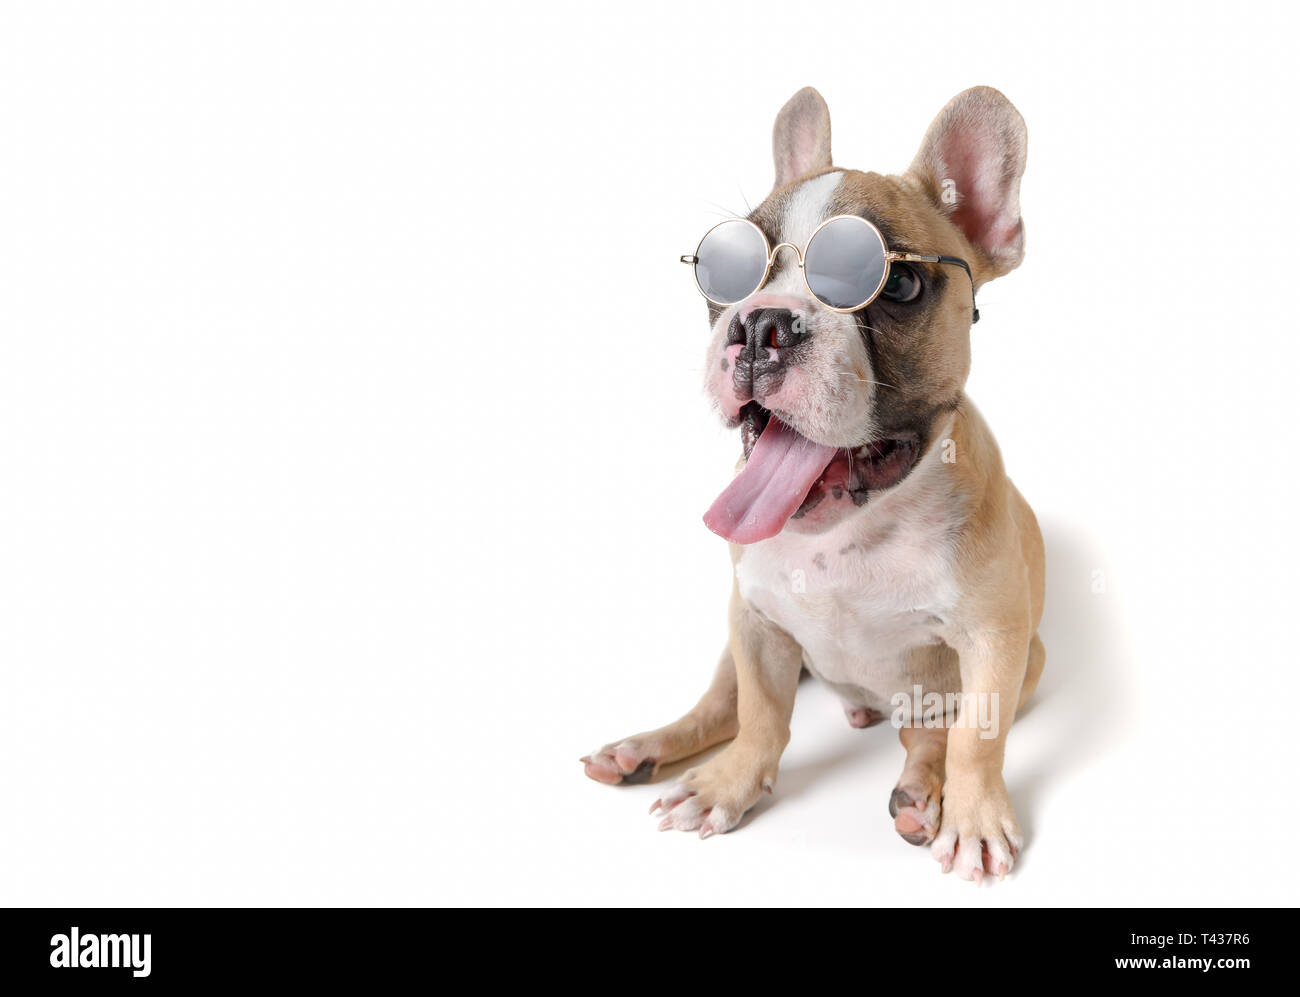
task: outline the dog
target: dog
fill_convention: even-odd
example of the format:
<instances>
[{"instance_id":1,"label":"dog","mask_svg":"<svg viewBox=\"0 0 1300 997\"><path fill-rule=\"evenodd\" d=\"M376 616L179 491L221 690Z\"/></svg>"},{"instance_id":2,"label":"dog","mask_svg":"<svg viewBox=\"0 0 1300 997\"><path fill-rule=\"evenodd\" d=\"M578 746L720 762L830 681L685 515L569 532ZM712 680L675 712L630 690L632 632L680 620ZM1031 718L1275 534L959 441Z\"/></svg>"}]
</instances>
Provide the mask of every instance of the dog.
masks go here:
<instances>
[{"instance_id":1,"label":"dog","mask_svg":"<svg viewBox=\"0 0 1300 997\"><path fill-rule=\"evenodd\" d=\"M589 777L604 784L648 781L664 766L729 741L723 749L684 773L651 807L662 828L698 832L701 839L730 830L776 781L799 681L805 669L836 691L854 728L894 719L907 758L887 805L896 830L908 844L927 845L942 870L975 882L1011 871L1024 841L1002 775L1007 730L1041 675L1046 654L1038 632L1044 597L1044 549L1034 513L1006 474L993 433L965 393L976 290L1020 265L1025 247L1018 192L1028 150L1025 124L1009 100L993 88L977 87L959 94L934 118L909 169L896 176L832 166L829 110L817 90L803 88L781 110L774 125L775 188L746 219L762 236L732 227L730 236L763 247L732 269L758 268L770 249L761 285L742 300L726 303L716 271L700 276L707 240L690 258L708 302L711 337L706 357L706 390L727 425L740 430L743 453L733 482L706 515L706 524L729 540L734 571L727 642L708 688L694 708L666 727L611 742L581 760ZM886 248L887 272L870 304L855 310L815 288L834 278L836 245L874 246L875 233ZM842 239L813 237L832 218ZM861 266L847 276L869 286Z\"/></svg>"}]
</instances>

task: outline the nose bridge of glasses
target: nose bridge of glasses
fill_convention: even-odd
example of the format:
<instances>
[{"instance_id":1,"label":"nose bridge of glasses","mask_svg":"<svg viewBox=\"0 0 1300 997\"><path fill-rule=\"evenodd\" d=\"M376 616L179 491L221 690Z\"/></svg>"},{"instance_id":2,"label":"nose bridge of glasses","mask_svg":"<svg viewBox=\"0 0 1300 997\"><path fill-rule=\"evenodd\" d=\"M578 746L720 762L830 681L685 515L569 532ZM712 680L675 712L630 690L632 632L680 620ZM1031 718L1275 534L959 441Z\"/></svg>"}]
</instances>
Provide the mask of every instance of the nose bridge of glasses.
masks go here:
<instances>
[{"instance_id":1,"label":"nose bridge of glasses","mask_svg":"<svg viewBox=\"0 0 1300 997\"><path fill-rule=\"evenodd\" d=\"M803 254L799 247L791 243L783 242L777 244L772 250L768 262L769 268L775 265L777 257L783 248L787 248L794 251L800 268L804 266Z\"/></svg>"}]
</instances>

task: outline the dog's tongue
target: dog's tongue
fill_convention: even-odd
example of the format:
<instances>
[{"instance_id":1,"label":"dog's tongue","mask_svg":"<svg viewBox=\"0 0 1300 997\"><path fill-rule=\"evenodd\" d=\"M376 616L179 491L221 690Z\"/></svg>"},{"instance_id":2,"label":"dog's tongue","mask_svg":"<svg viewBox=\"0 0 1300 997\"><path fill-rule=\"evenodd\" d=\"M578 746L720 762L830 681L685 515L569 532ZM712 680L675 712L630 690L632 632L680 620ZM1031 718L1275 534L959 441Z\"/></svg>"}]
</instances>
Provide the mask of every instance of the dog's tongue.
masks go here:
<instances>
[{"instance_id":1,"label":"dog's tongue","mask_svg":"<svg viewBox=\"0 0 1300 997\"><path fill-rule=\"evenodd\" d=\"M714 502L704 516L704 522L712 531L735 543L749 544L774 536L803 502L812 486L823 473L835 454L836 448L814 443L772 416L756 443L744 467Z\"/></svg>"}]
</instances>

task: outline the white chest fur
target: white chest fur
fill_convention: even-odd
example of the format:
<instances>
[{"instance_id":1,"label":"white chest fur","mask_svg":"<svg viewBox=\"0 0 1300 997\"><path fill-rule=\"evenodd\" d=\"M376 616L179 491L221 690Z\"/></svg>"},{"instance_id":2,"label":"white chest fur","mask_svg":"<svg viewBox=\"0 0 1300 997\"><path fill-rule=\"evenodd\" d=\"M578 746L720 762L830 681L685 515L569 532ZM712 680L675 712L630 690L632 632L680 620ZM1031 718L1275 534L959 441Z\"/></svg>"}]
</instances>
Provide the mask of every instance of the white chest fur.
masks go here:
<instances>
[{"instance_id":1,"label":"white chest fur","mask_svg":"<svg viewBox=\"0 0 1300 997\"><path fill-rule=\"evenodd\" d=\"M802 535L785 531L771 539L745 548L735 568L741 597L797 640L812 671L827 681L864 690L866 701L887 700L896 692L912 691L903 666L908 649L939 642L939 633L957 601L953 537L963 512L936 467L920 468L895 492L869 502L861 511L822 535Z\"/></svg>"}]
</instances>

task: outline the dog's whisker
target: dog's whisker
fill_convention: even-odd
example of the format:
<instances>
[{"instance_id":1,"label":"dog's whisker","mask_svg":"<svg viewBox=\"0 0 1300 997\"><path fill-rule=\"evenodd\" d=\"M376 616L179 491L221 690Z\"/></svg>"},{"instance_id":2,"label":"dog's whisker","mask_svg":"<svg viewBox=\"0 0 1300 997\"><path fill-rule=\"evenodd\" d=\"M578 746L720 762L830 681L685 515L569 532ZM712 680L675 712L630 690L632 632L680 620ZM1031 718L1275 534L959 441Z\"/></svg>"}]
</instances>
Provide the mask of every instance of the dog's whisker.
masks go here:
<instances>
[{"instance_id":1,"label":"dog's whisker","mask_svg":"<svg viewBox=\"0 0 1300 997\"><path fill-rule=\"evenodd\" d=\"M702 203L708 204L716 210L710 213L726 218L741 218L746 217L741 215L732 209L718 203L706 200Z\"/></svg>"},{"instance_id":2,"label":"dog's whisker","mask_svg":"<svg viewBox=\"0 0 1300 997\"><path fill-rule=\"evenodd\" d=\"M852 378L862 383L888 387L895 390L899 390L897 385L889 384L885 382L864 378L851 371L837 371L838 376Z\"/></svg>"}]
</instances>

